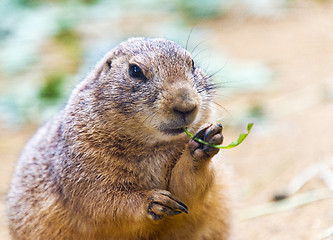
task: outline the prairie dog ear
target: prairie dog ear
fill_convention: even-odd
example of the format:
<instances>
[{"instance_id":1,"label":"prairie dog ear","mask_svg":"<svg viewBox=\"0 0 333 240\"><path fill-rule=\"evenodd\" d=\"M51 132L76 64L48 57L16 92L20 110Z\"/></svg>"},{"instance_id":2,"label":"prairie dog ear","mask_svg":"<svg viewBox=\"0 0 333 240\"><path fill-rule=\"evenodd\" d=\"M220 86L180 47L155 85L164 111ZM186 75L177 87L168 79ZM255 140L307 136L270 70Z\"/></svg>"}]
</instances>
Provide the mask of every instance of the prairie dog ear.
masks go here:
<instances>
[{"instance_id":1,"label":"prairie dog ear","mask_svg":"<svg viewBox=\"0 0 333 240\"><path fill-rule=\"evenodd\" d=\"M112 60L113 59L109 58L106 61L104 60L101 61L95 66L94 71L91 72L92 76L91 77L95 80L99 79L102 76L106 76L108 72L109 72L111 68L111 64Z\"/></svg>"},{"instance_id":2,"label":"prairie dog ear","mask_svg":"<svg viewBox=\"0 0 333 240\"><path fill-rule=\"evenodd\" d=\"M99 75L105 75L110 71L112 63L112 59L110 58L108 58L103 65L101 70L101 74Z\"/></svg>"}]
</instances>

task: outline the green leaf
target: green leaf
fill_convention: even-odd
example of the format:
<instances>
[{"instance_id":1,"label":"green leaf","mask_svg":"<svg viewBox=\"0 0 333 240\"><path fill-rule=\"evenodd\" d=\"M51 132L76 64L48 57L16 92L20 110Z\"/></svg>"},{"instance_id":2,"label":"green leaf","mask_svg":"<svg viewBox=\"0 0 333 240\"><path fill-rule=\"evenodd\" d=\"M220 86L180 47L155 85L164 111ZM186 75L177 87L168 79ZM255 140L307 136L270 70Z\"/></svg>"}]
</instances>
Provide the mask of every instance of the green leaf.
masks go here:
<instances>
[{"instance_id":1,"label":"green leaf","mask_svg":"<svg viewBox=\"0 0 333 240\"><path fill-rule=\"evenodd\" d=\"M196 141L203 144L216 148L223 149L228 149L233 148L237 146L241 143L243 142L250 132L253 126L253 123L249 123L247 127L247 133L241 133L236 141L234 141L228 145L226 146L220 145L216 145L210 144L207 142L199 138L194 138L194 135L187 130L187 128L183 128L183 130L188 136L192 138Z\"/></svg>"}]
</instances>

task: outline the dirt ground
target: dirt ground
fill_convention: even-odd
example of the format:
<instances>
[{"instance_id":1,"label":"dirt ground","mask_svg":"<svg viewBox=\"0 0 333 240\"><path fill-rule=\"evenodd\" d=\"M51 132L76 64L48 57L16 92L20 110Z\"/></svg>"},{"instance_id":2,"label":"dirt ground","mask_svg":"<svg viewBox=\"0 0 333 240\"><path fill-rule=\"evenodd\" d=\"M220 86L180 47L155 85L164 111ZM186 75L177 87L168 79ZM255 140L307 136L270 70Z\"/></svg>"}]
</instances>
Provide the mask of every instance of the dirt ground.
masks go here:
<instances>
[{"instance_id":1,"label":"dirt ground","mask_svg":"<svg viewBox=\"0 0 333 240\"><path fill-rule=\"evenodd\" d=\"M237 149L225 151L226 158L234 168L238 201L236 209L236 239L333 239L332 235L325 238L325 234L333 225L333 194L328 192L325 184L317 176L310 180L295 196L297 205L307 199L310 203L297 207L289 202L280 203L291 208L284 211L276 205L265 205L275 193L284 189L293 178L309 168L313 170L318 168L319 163L325 166L333 166L333 139L331 135L333 131L333 30L333 5L330 1L322 5L307 1L303 1L283 16L275 19L249 18L240 19L235 16L230 16L220 22L211 22L210 27L216 31L214 42L234 58L251 60L258 59L272 68L274 72L274 87L261 91L257 91L230 99L226 102L228 110L232 113L245 108L251 104L256 104L262 107L267 118L267 122L257 122L253 131L245 143ZM263 215L269 206L275 209L271 214ZM313 199L323 199L312 202L306 194L311 192ZM253 211L261 216L254 217ZM325 193L319 193L322 189ZM254 209L253 206L261 206Z\"/></svg>"},{"instance_id":2,"label":"dirt ground","mask_svg":"<svg viewBox=\"0 0 333 240\"><path fill-rule=\"evenodd\" d=\"M301 1L281 16L274 18L244 17L240 18L236 13L226 16L222 19L206 22L205 26L214 32L211 42L218 46L232 58L246 60L259 60L274 70L274 85L267 89L242 93L226 100L221 100L221 104L232 114L249 108L254 105L261 106L265 119L257 121L247 140L235 149L223 151L226 161L232 166L234 173L235 213L235 240L249 239L254 240L297 239L306 240L333 239L329 232L333 225L333 196L319 176L315 176L296 193L291 196L288 200L274 204L271 200L275 193L284 190L293 178L307 169L326 169L325 166L333 166L333 3L328 1L321 3L313 1ZM15 161L25 143L33 133L36 127L12 130L1 129L0 142L0 195L4 197ZM2 200L0 206L0 239L9 239L3 215L4 205ZM239 130L225 130L226 142L237 137Z\"/></svg>"}]
</instances>

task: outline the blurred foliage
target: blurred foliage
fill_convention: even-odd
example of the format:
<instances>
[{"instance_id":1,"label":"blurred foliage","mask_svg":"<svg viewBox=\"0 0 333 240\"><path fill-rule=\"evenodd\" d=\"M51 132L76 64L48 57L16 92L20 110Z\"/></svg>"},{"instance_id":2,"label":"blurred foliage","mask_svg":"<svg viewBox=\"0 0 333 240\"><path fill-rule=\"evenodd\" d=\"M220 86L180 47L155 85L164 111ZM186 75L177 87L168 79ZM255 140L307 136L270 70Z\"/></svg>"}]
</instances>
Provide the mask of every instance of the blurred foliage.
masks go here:
<instances>
[{"instance_id":1,"label":"blurred foliage","mask_svg":"<svg viewBox=\"0 0 333 240\"><path fill-rule=\"evenodd\" d=\"M259 119L259 118L263 118L264 116L265 115L263 106L259 104L255 104L257 105L253 105L250 110L249 113L251 117Z\"/></svg>"},{"instance_id":2,"label":"blurred foliage","mask_svg":"<svg viewBox=\"0 0 333 240\"><path fill-rule=\"evenodd\" d=\"M38 98L42 101L50 103L55 103L62 99L65 95L63 89L64 89L65 79L65 75L61 73L55 73L49 75L45 77L45 80L43 84L40 88L38 92Z\"/></svg>"},{"instance_id":3,"label":"blurred foliage","mask_svg":"<svg viewBox=\"0 0 333 240\"><path fill-rule=\"evenodd\" d=\"M51 116L60 108L68 96L70 88L87 73L93 64L99 60L104 53L116 44L131 36L163 36L174 40L184 46L189 35L188 50L195 49L199 42L208 39L212 31L193 25L203 20L219 17L229 10L236 0L188 0L115 0L111 1L107 0L1 0L0 5L0 124L5 122L10 124L30 122L43 122ZM267 85L272 75L267 67L259 63L245 63L224 67L221 75L213 77L219 84L224 85L232 91L239 90L256 89ZM219 55L204 57L201 49L194 53L196 62L210 73L220 69L227 57ZM206 52L214 52L213 49Z\"/></svg>"},{"instance_id":4,"label":"blurred foliage","mask_svg":"<svg viewBox=\"0 0 333 240\"><path fill-rule=\"evenodd\" d=\"M77 72L79 68L82 63L82 52L83 52L80 35L78 33L75 29L76 28L67 22L69 21L60 21L58 25L58 29L53 37L54 41L54 43L62 48L62 51L64 55L64 58L70 60L71 64L71 66L67 68L69 72L73 73Z\"/></svg>"},{"instance_id":5,"label":"blurred foliage","mask_svg":"<svg viewBox=\"0 0 333 240\"><path fill-rule=\"evenodd\" d=\"M192 1L184 0L176 0L175 2L177 9L186 17L184 18L193 19L199 19L212 18L217 17L224 13L232 2L232 0L204 0L206 1L198 0L190 0Z\"/></svg>"},{"instance_id":6,"label":"blurred foliage","mask_svg":"<svg viewBox=\"0 0 333 240\"><path fill-rule=\"evenodd\" d=\"M13 2L21 6L28 7L36 7L42 4L50 3L55 4L63 4L76 2L77 3L92 5L98 2L100 0L13 0Z\"/></svg>"}]
</instances>

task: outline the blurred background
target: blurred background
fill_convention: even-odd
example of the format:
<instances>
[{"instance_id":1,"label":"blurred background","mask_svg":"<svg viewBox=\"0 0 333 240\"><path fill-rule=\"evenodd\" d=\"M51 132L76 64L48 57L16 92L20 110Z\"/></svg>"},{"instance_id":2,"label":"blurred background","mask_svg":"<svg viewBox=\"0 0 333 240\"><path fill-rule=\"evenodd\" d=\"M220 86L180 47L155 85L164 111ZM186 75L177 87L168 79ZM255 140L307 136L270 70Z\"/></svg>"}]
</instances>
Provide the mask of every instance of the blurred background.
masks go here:
<instances>
[{"instance_id":1,"label":"blurred background","mask_svg":"<svg viewBox=\"0 0 333 240\"><path fill-rule=\"evenodd\" d=\"M217 119L224 124L225 145L238 138L239 132L245 132L247 123L254 122L254 126L250 135L238 148L223 151L225 161L232 168L235 205L235 239L271 239L333 239L333 151L333 1L325 0L113 0L0 0L0 209L0 239L9 239L4 212L4 200L15 163L25 144L39 126L56 113L65 103L72 89L107 51L122 41L132 36L165 37L179 43L191 52L197 64L209 74L214 74L213 79L220 87L217 93L216 105ZM272 199L287 197L279 202Z\"/></svg>"}]
</instances>

